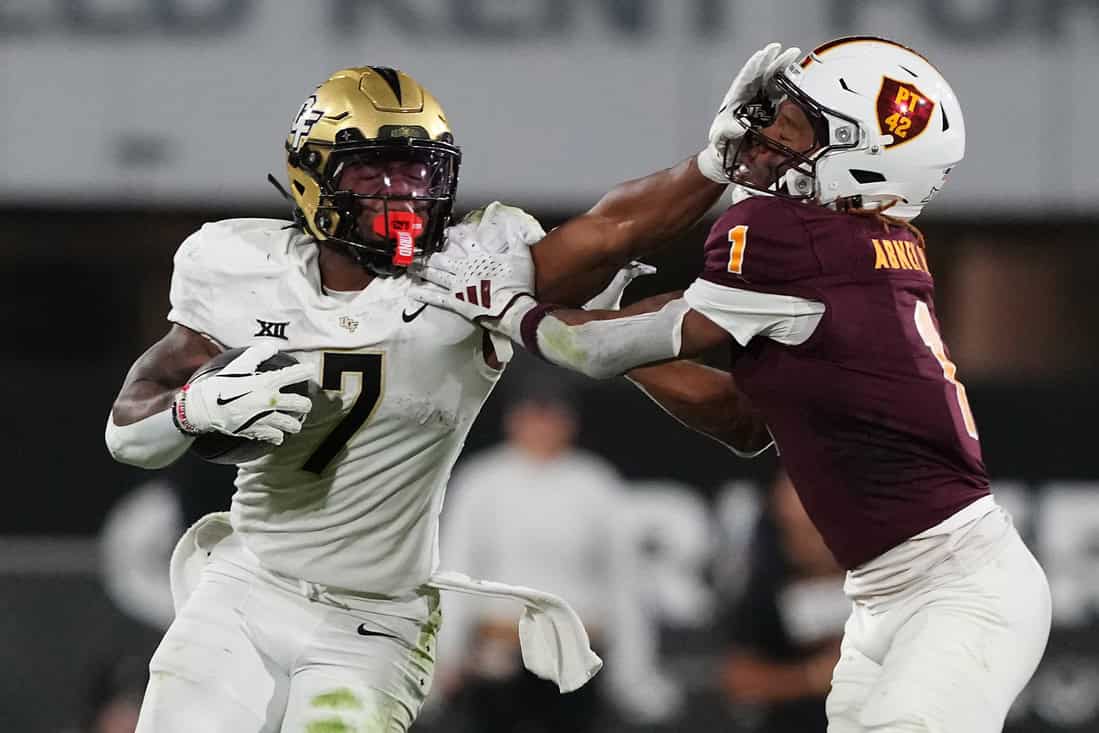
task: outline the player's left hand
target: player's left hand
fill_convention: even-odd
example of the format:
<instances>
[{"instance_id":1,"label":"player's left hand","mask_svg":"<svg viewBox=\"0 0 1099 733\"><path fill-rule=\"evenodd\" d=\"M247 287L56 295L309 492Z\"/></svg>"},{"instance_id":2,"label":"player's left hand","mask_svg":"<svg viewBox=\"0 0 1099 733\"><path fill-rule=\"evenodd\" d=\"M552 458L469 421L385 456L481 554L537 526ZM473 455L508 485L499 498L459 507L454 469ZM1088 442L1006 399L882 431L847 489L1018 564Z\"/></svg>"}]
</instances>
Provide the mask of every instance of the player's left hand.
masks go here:
<instances>
[{"instance_id":1,"label":"player's left hand","mask_svg":"<svg viewBox=\"0 0 1099 733\"><path fill-rule=\"evenodd\" d=\"M753 54L735 77L710 128L708 138L709 144L697 157L698 169L708 178L718 183L729 183L724 168L725 151L729 145L738 143L745 133L745 127L736 119L735 111L761 92L772 94L770 83L776 73L795 61L802 53L796 46L782 51L781 44L774 42Z\"/></svg>"},{"instance_id":2,"label":"player's left hand","mask_svg":"<svg viewBox=\"0 0 1099 733\"><path fill-rule=\"evenodd\" d=\"M450 310L471 321L499 318L516 299L523 295L532 295L534 291L534 266L529 246L517 246L502 252L491 253L480 248L475 254L465 257L455 257L442 253L435 253L424 263L409 270L427 282L410 288L409 295L420 302Z\"/></svg>"},{"instance_id":3,"label":"player's left hand","mask_svg":"<svg viewBox=\"0 0 1099 733\"><path fill-rule=\"evenodd\" d=\"M621 304L621 300L625 290L632 281L638 277L654 274L658 271L656 267L637 261L632 261L617 272L611 282L606 288L582 306L584 310L618 310Z\"/></svg>"}]
</instances>

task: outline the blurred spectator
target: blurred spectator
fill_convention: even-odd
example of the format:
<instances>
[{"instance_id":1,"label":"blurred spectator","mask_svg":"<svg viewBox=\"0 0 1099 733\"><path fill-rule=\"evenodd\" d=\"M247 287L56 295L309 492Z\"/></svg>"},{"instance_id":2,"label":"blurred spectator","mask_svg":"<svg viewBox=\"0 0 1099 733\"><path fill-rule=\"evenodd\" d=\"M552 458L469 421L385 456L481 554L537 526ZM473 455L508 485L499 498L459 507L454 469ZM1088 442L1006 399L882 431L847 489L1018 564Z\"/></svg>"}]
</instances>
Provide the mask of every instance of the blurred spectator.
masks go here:
<instances>
[{"instance_id":1,"label":"blurred spectator","mask_svg":"<svg viewBox=\"0 0 1099 733\"><path fill-rule=\"evenodd\" d=\"M227 510L234 487L235 466L209 464L190 457L138 485L114 502L104 519L99 538L104 589L117 607L129 617L161 632L168 627L174 617L168 570L171 554L178 540L190 525L210 512Z\"/></svg>"},{"instance_id":2,"label":"blurred spectator","mask_svg":"<svg viewBox=\"0 0 1099 733\"><path fill-rule=\"evenodd\" d=\"M839 658L839 641L851 606L843 593L843 574L807 516L788 476L781 471L772 482L765 511L757 526L750 552L749 578L743 594L734 607L724 630L731 636L732 648L723 666L721 684L729 699L737 704L757 707L760 712L755 730L765 733L824 733L827 725L823 704L830 687L832 670Z\"/></svg>"},{"instance_id":3,"label":"blurred spectator","mask_svg":"<svg viewBox=\"0 0 1099 733\"><path fill-rule=\"evenodd\" d=\"M185 529L177 489L171 484L159 478L142 483L120 499L111 509L106 518L100 536L104 588L119 609L132 618L154 628L165 630L174 617L168 570L170 556L174 546Z\"/></svg>"},{"instance_id":4,"label":"blurred spectator","mask_svg":"<svg viewBox=\"0 0 1099 733\"><path fill-rule=\"evenodd\" d=\"M710 504L692 486L672 480L664 479L634 482L631 486L626 516L631 536L635 538L640 556L640 576L646 580L640 590L643 606L654 621L671 627L705 629L713 620L714 602L713 591L707 578L707 571L715 550L715 535Z\"/></svg>"},{"instance_id":5,"label":"blurred spectator","mask_svg":"<svg viewBox=\"0 0 1099 733\"><path fill-rule=\"evenodd\" d=\"M511 732L606 731L611 711L607 697L616 698L642 719L664 711L653 706L668 697L667 689L648 689L638 674L638 665L615 665L616 649L630 644L623 634L637 633L642 626L639 590L635 581L637 554L628 523L623 520L625 495L619 477L609 463L574 447L578 426L574 397L562 380L549 377L526 380L504 415L507 442L467 462L454 478L442 520L443 566L486 578L543 588L566 598L581 615L595 648L607 659L604 671L577 692L561 695L553 684L535 678L522 667L515 610L502 603L455 597L446 597L438 684L462 715L469 730L479 733ZM453 718L446 730L455 730Z\"/></svg>"}]
</instances>

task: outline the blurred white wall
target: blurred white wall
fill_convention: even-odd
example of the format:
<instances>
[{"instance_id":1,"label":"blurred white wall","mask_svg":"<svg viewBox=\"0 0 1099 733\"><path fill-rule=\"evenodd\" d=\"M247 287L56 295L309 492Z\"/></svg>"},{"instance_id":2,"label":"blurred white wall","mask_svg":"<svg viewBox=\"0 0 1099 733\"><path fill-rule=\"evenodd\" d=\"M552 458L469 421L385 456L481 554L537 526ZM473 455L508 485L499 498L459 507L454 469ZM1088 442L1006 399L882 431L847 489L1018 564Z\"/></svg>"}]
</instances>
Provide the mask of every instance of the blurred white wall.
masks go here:
<instances>
[{"instance_id":1,"label":"blurred white wall","mask_svg":"<svg viewBox=\"0 0 1099 733\"><path fill-rule=\"evenodd\" d=\"M431 88L444 104L465 154L461 190L463 207L496 197L543 209L587 206L613 183L672 163L701 147L711 117L731 78L748 55L771 39L808 49L835 36L874 32L906 43L925 53L950 79L966 111L970 151L931 210L940 213L1081 212L1094 207L1099 155L1092 139L1099 106L1093 74L1099 66L1099 14L1093 3L1064 0L937 0L919 3L890 0L680 0L314 0L296 3L255 0L26 0L0 3L0 203L277 205L277 197L263 179L269 170L282 177L281 144L291 117L310 90L336 68L367 63L400 67Z\"/></svg>"}]
</instances>

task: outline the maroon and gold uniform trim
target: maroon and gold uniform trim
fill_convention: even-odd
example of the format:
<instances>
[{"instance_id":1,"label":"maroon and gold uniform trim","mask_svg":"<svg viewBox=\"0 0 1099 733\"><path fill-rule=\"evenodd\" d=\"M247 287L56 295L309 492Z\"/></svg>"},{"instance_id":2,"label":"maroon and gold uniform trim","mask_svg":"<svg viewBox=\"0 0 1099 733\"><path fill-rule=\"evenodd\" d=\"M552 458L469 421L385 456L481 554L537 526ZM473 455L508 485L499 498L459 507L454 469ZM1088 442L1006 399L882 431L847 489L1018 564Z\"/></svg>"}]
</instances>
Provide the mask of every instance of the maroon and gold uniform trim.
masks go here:
<instances>
[{"instance_id":1,"label":"maroon and gold uniform trim","mask_svg":"<svg viewBox=\"0 0 1099 733\"><path fill-rule=\"evenodd\" d=\"M813 62L815 57L835 48L857 42L875 42L894 46L903 49L912 53L927 61L926 57L913 49L900 43L884 38L865 35L867 36L854 36L838 38L823 44L815 49L807 55L800 64L802 68L806 68Z\"/></svg>"}]
</instances>

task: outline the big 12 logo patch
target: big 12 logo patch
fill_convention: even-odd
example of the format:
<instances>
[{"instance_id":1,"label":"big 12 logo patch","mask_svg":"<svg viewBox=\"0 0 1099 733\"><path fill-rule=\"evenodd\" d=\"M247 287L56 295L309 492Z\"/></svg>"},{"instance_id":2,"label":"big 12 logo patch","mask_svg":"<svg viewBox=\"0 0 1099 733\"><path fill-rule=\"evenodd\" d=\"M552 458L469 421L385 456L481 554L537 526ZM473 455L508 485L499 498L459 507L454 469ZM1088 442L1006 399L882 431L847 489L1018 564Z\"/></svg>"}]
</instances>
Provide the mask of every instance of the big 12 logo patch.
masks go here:
<instances>
[{"instance_id":1,"label":"big 12 logo patch","mask_svg":"<svg viewBox=\"0 0 1099 733\"><path fill-rule=\"evenodd\" d=\"M876 105L879 127L882 134L892 134L893 140L885 146L890 148L918 137L926 128L933 113L935 104L914 85L887 77L883 77L882 85L878 95Z\"/></svg>"}]
</instances>

